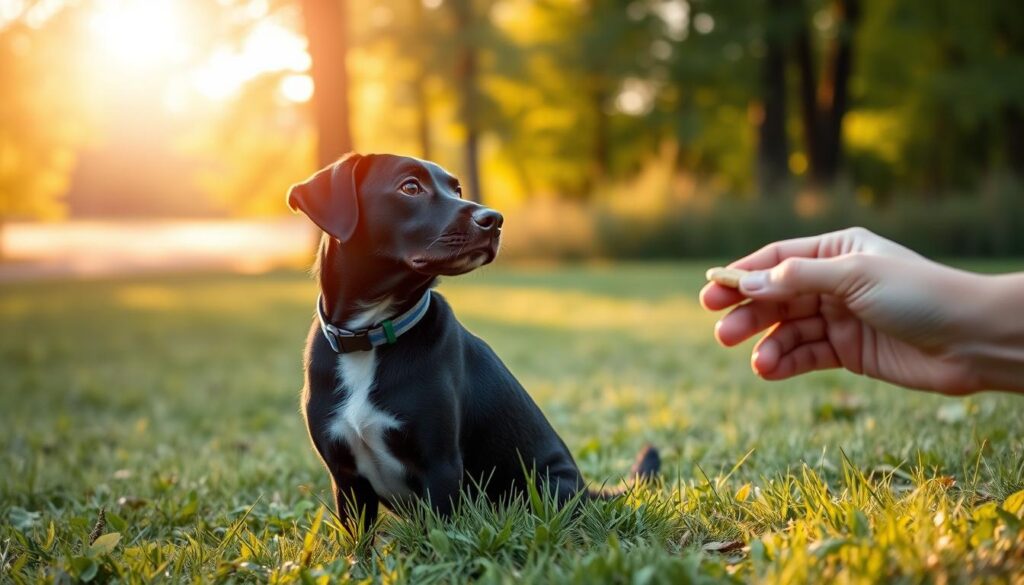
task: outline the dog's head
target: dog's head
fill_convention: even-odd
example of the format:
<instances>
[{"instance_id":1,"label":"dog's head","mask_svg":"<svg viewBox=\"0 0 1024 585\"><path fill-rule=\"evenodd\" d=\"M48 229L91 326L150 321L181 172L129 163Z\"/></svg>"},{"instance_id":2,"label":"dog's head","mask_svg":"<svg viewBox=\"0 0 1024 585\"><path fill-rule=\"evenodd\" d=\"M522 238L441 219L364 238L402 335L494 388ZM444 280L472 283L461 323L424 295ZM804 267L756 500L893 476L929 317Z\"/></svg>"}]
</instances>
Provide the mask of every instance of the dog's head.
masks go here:
<instances>
[{"instance_id":1,"label":"dog's head","mask_svg":"<svg viewBox=\"0 0 1024 585\"><path fill-rule=\"evenodd\" d=\"M497 253L503 217L498 212L462 198L461 187L457 178L435 163L414 158L387 154L371 155L349 154L290 189L287 200L293 211L301 211L345 248L395 261L415 272L428 276L464 274L492 261Z\"/></svg>"}]
</instances>

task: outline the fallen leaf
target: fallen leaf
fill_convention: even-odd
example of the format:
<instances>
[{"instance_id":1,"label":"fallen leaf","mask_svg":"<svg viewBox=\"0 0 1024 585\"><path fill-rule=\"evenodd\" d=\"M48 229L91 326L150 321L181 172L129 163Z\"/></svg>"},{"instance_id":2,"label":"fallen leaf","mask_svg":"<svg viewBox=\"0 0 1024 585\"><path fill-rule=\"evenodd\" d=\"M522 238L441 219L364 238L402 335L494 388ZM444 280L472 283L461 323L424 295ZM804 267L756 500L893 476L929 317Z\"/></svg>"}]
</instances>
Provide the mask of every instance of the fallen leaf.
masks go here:
<instances>
[{"instance_id":1,"label":"fallen leaf","mask_svg":"<svg viewBox=\"0 0 1024 585\"><path fill-rule=\"evenodd\" d=\"M121 537L120 533L115 532L111 533L108 533L98 537L90 546L90 553L95 556L106 555L113 551L116 546L119 542Z\"/></svg>"},{"instance_id":2,"label":"fallen leaf","mask_svg":"<svg viewBox=\"0 0 1024 585\"><path fill-rule=\"evenodd\" d=\"M734 499L738 501L746 501L751 491L752 487L750 483L746 483L738 489L735 494Z\"/></svg>"},{"instance_id":3,"label":"fallen leaf","mask_svg":"<svg viewBox=\"0 0 1024 585\"><path fill-rule=\"evenodd\" d=\"M731 541L714 541L706 543L702 546L702 551L715 553L724 554L738 550L743 548L744 544L743 541L737 540Z\"/></svg>"},{"instance_id":4,"label":"fallen leaf","mask_svg":"<svg viewBox=\"0 0 1024 585\"><path fill-rule=\"evenodd\" d=\"M1013 514L1020 515L1024 507L1024 490L1021 490L1007 497L1003 504L1003 509Z\"/></svg>"}]
</instances>

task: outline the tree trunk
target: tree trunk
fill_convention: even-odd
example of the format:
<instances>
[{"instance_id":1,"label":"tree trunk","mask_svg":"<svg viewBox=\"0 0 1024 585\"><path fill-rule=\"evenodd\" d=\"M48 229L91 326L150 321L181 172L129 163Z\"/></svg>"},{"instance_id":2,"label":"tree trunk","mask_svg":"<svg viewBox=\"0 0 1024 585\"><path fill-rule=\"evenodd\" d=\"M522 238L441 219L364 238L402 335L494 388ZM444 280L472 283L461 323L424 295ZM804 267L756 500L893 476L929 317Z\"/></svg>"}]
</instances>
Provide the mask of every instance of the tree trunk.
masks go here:
<instances>
[{"instance_id":1,"label":"tree trunk","mask_svg":"<svg viewBox=\"0 0 1024 585\"><path fill-rule=\"evenodd\" d=\"M808 18L805 12L795 47L797 64L800 75L801 114L812 181L820 185L825 185L836 180L842 161L842 124L849 105L849 81L852 73L853 39L860 17L860 0L835 0L834 4L839 30L825 58L825 73L822 77L820 86L816 87Z\"/></svg>"},{"instance_id":2,"label":"tree trunk","mask_svg":"<svg viewBox=\"0 0 1024 585\"><path fill-rule=\"evenodd\" d=\"M601 184L602 180L608 175L610 164L610 134L609 115L605 112L606 92L601 88L597 88L591 93L592 106L594 110L594 133L592 145L592 166L591 187Z\"/></svg>"},{"instance_id":3,"label":"tree trunk","mask_svg":"<svg viewBox=\"0 0 1024 585\"><path fill-rule=\"evenodd\" d=\"M483 202L479 177L478 144L479 140L477 74L476 33L475 29L477 25L473 12L472 0L455 0L452 4L455 15L456 32L459 40L458 56L456 63L456 85L461 95L461 117L466 133L464 148L464 164L463 174L466 196L475 202Z\"/></svg>"},{"instance_id":4,"label":"tree trunk","mask_svg":"<svg viewBox=\"0 0 1024 585\"><path fill-rule=\"evenodd\" d=\"M821 129L823 142L821 152L823 156L819 176L824 180L830 182L835 179L841 166L842 142L842 123L849 106L849 80L852 72L853 38L860 14L860 0L838 0L836 4L838 15L839 30L830 53L830 58L827 62L828 72L823 78L823 84L819 96L819 104L822 110L823 123Z\"/></svg>"},{"instance_id":5,"label":"tree trunk","mask_svg":"<svg viewBox=\"0 0 1024 585\"><path fill-rule=\"evenodd\" d=\"M758 186L761 197L771 197L777 194L780 186L788 177L788 149L785 126L786 110L785 54L782 32L777 25L766 33L766 52L761 68L762 100L760 106L758 125ZM769 4L771 9L777 14L782 10L782 0L772 0Z\"/></svg>"},{"instance_id":6,"label":"tree trunk","mask_svg":"<svg viewBox=\"0 0 1024 585\"><path fill-rule=\"evenodd\" d=\"M416 131L419 144L420 156L425 160L430 160L432 156L430 125L430 107L427 85L428 78L427 73L427 54L419 55L417 74L413 82L416 106L418 118ZM422 0L411 0L411 9L414 16L413 21L417 27L424 27L424 9Z\"/></svg>"},{"instance_id":7,"label":"tree trunk","mask_svg":"<svg viewBox=\"0 0 1024 585\"><path fill-rule=\"evenodd\" d=\"M1004 118L1006 137L1007 161L1008 166L1012 173L1020 178L1024 178L1024 109L1015 105L1006 106Z\"/></svg>"},{"instance_id":8,"label":"tree trunk","mask_svg":"<svg viewBox=\"0 0 1024 585\"><path fill-rule=\"evenodd\" d=\"M1002 115L1006 164L1011 173L1020 179L1024 179L1024 104L1012 99L1003 104ZM996 38L998 42L1005 46L1008 56L1017 59L1024 57L1024 34L1019 25L1024 23L1020 20L1012 17L1018 9L1012 7L1014 3L1008 3L1003 6L1003 10L997 12L996 25Z\"/></svg>"},{"instance_id":9,"label":"tree trunk","mask_svg":"<svg viewBox=\"0 0 1024 585\"><path fill-rule=\"evenodd\" d=\"M420 72L414 82L414 88L416 104L418 113L416 133L419 146L420 156L425 160L431 160L432 156L430 125L429 102L426 86L426 76Z\"/></svg>"},{"instance_id":10,"label":"tree trunk","mask_svg":"<svg viewBox=\"0 0 1024 585\"><path fill-rule=\"evenodd\" d=\"M317 134L317 155L319 168L335 162L338 157L353 149L350 126L346 61L348 43L346 5L345 0L302 0L303 15L309 50L312 60L312 74L315 88L312 100Z\"/></svg>"},{"instance_id":11,"label":"tree trunk","mask_svg":"<svg viewBox=\"0 0 1024 585\"><path fill-rule=\"evenodd\" d=\"M805 146L812 182L817 182L818 178L816 174L821 165L821 145L816 97L816 76L808 22L803 22L796 37L794 50L799 76L800 115L803 131Z\"/></svg>"}]
</instances>

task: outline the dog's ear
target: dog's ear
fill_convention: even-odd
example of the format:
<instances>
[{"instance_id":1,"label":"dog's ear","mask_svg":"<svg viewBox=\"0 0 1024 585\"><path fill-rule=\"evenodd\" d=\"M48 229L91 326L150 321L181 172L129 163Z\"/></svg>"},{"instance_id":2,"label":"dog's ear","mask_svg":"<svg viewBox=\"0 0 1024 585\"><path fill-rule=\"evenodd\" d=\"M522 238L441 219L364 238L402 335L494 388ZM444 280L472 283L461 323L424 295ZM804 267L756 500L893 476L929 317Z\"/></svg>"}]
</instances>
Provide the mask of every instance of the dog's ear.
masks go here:
<instances>
[{"instance_id":1,"label":"dog's ear","mask_svg":"<svg viewBox=\"0 0 1024 585\"><path fill-rule=\"evenodd\" d=\"M291 186L287 198L288 206L295 212L301 211L325 232L342 242L348 241L352 236L358 224L359 214L357 187L358 183L357 170L364 157L351 152L337 162L322 169L304 182Z\"/></svg>"}]
</instances>

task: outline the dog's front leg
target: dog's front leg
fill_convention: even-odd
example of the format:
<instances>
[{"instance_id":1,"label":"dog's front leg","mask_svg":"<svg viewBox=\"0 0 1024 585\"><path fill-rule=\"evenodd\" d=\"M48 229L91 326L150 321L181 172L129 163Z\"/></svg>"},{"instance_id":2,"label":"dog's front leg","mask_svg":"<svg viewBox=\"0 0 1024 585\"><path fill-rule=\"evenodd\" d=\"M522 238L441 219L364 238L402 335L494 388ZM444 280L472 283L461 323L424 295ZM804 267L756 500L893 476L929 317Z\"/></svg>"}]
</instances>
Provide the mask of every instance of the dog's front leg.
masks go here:
<instances>
[{"instance_id":1,"label":"dog's front leg","mask_svg":"<svg viewBox=\"0 0 1024 585\"><path fill-rule=\"evenodd\" d=\"M438 463L432 466L428 471L424 480L424 495L428 500L433 511L445 520L450 516L454 505L458 500L463 474L463 468L461 457L456 457L446 462Z\"/></svg>"},{"instance_id":2,"label":"dog's front leg","mask_svg":"<svg viewBox=\"0 0 1024 585\"><path fill-rule=\"evenodd\" d=\"M336 477L332 477L337 514L343 526L354 535L355 524L362 516L362 531L370 531L377 519L379 508L379 498L369 482L363 477L352 474L341 474Z\"/></svg>"}]
</instances>

